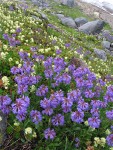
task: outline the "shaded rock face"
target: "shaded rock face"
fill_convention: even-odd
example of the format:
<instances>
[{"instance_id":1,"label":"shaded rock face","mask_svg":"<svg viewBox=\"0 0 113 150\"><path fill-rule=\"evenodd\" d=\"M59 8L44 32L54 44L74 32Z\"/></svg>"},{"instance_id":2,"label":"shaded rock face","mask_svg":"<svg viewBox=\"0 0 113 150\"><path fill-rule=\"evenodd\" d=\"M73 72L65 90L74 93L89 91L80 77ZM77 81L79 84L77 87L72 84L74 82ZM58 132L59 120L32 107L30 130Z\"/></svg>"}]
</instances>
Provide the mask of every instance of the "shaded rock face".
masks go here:
<instances>
[{"instance_id":1,"label":"shaded rock face","mask_svg":"<svg viewBox=\"0 0 113 150\"><path fill-rule=\"evenodd\" d=\"M106 52L104 50L96 49L95 47L94 52L97 56L99 58L105 61L107 60Z\"/></svg>"},{"instance_id":2,"label":"shaded rock face","mask_svg":"<svg viewBox=\"0 0 113 150\"><path fill-rule=\"evenodd\" d=\"M94 20L96 21L92 21L87 23L83 25L78 28L79 30L79 31L83 32L87 34L93 34L100 33L104 26L104 21L98 20Z\"/></svg>"},{"instance_id":3,"label":"shaded rock face","mask_svg":"<svg viewBox=\"0 0 113 150\"><path fill-rule=\"evenodd\" d=\"M77 28L77 27L73 19L69 17L62 17L61 20L62 24L63 24L72 28Z\"/></svg>"},{"instance_id":4,"label":"shaded rock face","mask_svg":"<svg viewBox=\"0 0 113 150\"><path fill-rule=\"evenodd\" d=\"M5 141L6 137L6 133L7 123L7 116L5 115L1 112L0 113L0 146L2 146L4 141Z\"/></svg>"},{"instance_id":5,"label":"shaded rock face","mask_svg":"<svg viewBox=\"0 0 113 150\"><path fill-rule=\"evenodd\" d=\"M77 2L76 4L75 0L55 0L56 2L60 2L61 4L66 5L70 7L73 7L77 5Z\"/></svg>"},{"instance_id":6,"label":"shaded rock face","mask_svg":"<svg viewBox=\"0 0 113 150\"><path fill-rule=\"evenodd\" d=\"M88 20L86 18L82 17L78 18L76 18L75 21L76 25L79 27L84 24L88 22Z\"/></svg>"}]
</instances>

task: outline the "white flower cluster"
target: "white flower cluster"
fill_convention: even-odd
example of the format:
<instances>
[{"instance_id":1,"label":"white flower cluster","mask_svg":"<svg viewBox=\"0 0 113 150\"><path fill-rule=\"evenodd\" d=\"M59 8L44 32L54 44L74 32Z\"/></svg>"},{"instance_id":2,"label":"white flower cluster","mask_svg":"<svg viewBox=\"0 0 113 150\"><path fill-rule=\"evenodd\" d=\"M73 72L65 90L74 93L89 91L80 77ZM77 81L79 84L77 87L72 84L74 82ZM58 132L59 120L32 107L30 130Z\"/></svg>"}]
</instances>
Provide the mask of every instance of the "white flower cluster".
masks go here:
<instances>
[{"instance_id":1,"label":"white flower cluster","mask_svg":"<svg viewBox=\"0 0 113 150\"><path fill-rule=\"evenodd\" d=\"M7 76L3 76L2 79L3 84L5 89L8 89L9 84L10 86L9 80Z\"/></svg>"},{"instance_id":2,"label":"white flower cluster","mask_svg":"<svg viewBox=\"0 0 113 150\"><path fill-rule=\"evenodd\" d=\"M25 135L32 135L32 137L36 138L37 137L36 132L33 131L31 127L27 127L25 130Z\"/></svg>"}]
</instances>

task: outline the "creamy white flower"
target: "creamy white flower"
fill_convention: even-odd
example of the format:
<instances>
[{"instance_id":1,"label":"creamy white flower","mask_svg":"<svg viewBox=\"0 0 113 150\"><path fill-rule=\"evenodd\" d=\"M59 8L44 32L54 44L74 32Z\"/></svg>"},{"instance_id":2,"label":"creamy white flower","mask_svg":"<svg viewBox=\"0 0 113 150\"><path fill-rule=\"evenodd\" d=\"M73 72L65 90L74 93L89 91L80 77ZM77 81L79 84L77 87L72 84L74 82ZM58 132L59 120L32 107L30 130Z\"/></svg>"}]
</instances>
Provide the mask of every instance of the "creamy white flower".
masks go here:
<instances>
[{"instance_id":1,"label":"creamy white flower","mask_svg":"<svg viewBox=\"0 0 113 150\"><path fill-rule=\"evenodd\" d=\"M108 129L104 132L108 135L111 133L109 129Z\"/></svg>"},{"instance_id":2,"label":"creamy white flower","mask_svg":"<svg viewBox=\"0 0 113 150\"><path fill-rule=\"evenodd\" d=\"M9 60L10 63L13 59L11 57L7 60Z\"/></svg>"},{"instance_id":3,"label":"creamy white flower","mask_svg":"<svg viewBox=\"0 0 113 150\"><path fill-rule=\"evenodd\" d=\"M15 122L14 125L15 126L19 126L21 124L19 122Z\"/></svg>"},{"instance_id":4,"label":"creamy white flower","mask_svg":"<svg viewBox=\"0 0 113 150\"><path fill-rule=\"evenodd\" d=\"M34 131L32 136L35 138L37 137L36 132L35 133Z\"/></svg>"},{"instance_id":5,"label":"creamy white flower","mask_svg":"<svg viewBox=\"0 0 113 150\"><path fill-rule=\"evenodd\" d=\"M9 80L7 76L3 76L2 79L2 81L5 87L6 87L6 89L9 84Z\"/></svg>"},{"instance_id":6,"label":"creamy white flower","mask_svg":"<svg viewBox=\"0 0 113 150\"><path fill-rule=\"evenodd\" d=\"M25 130L25 134L32 134L32 128L31 127L27 127Z\"/></svg>"}]
</instances>

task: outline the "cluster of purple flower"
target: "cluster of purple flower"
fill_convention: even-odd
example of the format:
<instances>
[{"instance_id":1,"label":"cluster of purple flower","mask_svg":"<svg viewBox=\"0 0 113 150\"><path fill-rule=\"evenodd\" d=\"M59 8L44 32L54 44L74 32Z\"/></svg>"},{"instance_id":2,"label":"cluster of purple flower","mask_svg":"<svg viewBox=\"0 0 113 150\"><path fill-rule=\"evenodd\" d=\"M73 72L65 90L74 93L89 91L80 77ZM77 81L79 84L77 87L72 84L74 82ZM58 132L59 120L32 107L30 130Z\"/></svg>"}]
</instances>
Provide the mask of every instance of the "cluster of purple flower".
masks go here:
<instances>
[{"instance_id":1,"label":"cluster of purple flower","mask_svg":"<svg viewBox=\"0 0 113 150\"><path fill-rule=\"evenodd\" d=\"M21 31L21 29L19 28L17 29L16 29L15 33L11 35L11 38L8 34L4 33L6 34L3 34L3 38L8 41L10 46L14 47L21 44L22 43L18 40L17 40L16 36L17 38L18 33L22 32Z\"/></svg>"},{"instance_id":2,"label":"cluster of purple flower","mask_svg":"<svg viewBox=\"0 0 113 150\"><path fill-rule=\"evenodd\" d=\"M25 92L29 92L29 86L36 85L38 86L36 90L36 95L40 101L40 110L30 110L30 115L31 121L35 124L37 124L44 120L42 118L47 116L50 118L50 122L52 126L63 126L66 122L65 114L70 113L70 120L72 123L75 122L79 124L85 122L83 121L87 119L90 127L95 128L99 128L101 123L100 114L100 110L107 107L108 102L113 102L113 86L109 86L103 100L99 100L99 96L101 95L102 87L106 84L101 79L97 80L95 74L91 72L88 68L81 67L77 68L72 64L68 66L64 59L59 57L52 58L54 57L48 57L45 59L43 55L37 55L35 52L35 48L32 48L34 53L31 59L26 52L20 52L19 55L23 61L23 65L19 68L15 66L11 68L11 72L14 74L18 89L17 92L20 96L20 98L17 98L15 102L11 105L12 111L16 116L19 121L25 120L28 108L30 105L30 101L29 97L25 96ZM33 72L37 72L33 69L34 63L39 63L39 65L43 65L44 69L43 76L46 81L48 80L52 83L47 82L37 85L41 78L41 76L37 75L32 75ZM53 140L56 135L55 130L49 128L44 131L44 135L46 139L51 139ZM71 89L67 92L65 92L64 88L60 87L60 89L54 88L62 83L65 85L73 83L75 81L75 88ZM112 120L113 118L113 111L106 111L106 117ZM2 111L4 105L9 107L11 101L9 98L9 102L5 103L3 102L0 107ZM60 113L56 111L58 106L60 109ZM90 114L85 117L86 112ZM51 88L54 92L50 93ZM76 142L79 146L80 141ZM66 68L68 68L68 72L65 71ZM34 61L38 58L39 61ZM33 57L33 61L31 60ZM53 84L55 85L53 88ZM98 82L98 87L97 85Z\"/></svg>"},{"instance_id":3,"label":"cluster of purple flower","mask_svg":"<svg viewBox=\"0 0 113 150\"><path fill-rule=\"evenodd\" d=\"M10 105L12 100L6 95L7 96L0 96L0 109L4 114L8 114L10 111Z\"/></svg>"},{"instance_id":4,"label":"cluster of purple flower","mask_svg":"<svg viewBox=\"0 0 113 150\"><path fill-rule=\"evenodd\" d=\"M28 108L30 104L30 100L29 97L25 96L24 96L21 98L16 99L16 102L12 104L12 111L15 115L16 113L16 118L20 121L26 120L25 119L27 112L27 108Z\"/></svg>"}]
</instances>

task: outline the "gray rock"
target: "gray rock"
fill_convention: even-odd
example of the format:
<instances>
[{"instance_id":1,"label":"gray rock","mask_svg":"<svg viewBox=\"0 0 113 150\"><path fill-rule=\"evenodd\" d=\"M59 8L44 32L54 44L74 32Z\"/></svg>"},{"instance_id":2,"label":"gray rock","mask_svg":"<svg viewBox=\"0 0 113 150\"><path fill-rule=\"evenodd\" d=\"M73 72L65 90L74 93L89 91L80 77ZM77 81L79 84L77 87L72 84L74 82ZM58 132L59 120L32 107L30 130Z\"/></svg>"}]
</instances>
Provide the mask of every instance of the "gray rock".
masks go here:
<instances>
[{"instance_id":1,"label":"gray rock","mask_svg":"<svg viewBox=\"0 0 113 150\"><path fill-rule=\"evenodd\" d=\"M48 18L45 14L41 13L41 17L46 20L48 20Z\"/></svg>"},{"instance_id":2,"label":"gray rock","mask_svg":"<svg viewBox=\"0 0 113 150\"><path fill-rule=\"evenodd\" d=\"M77 27L74 21L71 17L62 17L61 20L62 24L63 24L72 28L77 28Z\"/></svg>"},{"instance_id":3,"label":"gray rock","mask_svg":"<svg viewBox=\"0 0 113 150\"><path fill-rule=\"evenodd\" d=\"M83 32L87 34L93 34L100 33L104 25L104 21L98 20L94 20L96 21L92 21L87 23L83 25L78 28L79 30L79 31Z\"/></svg>"},{"instance_id":4,"label":"gray rock","mask_svg":"<svg viewBox=\"0 0 113 150\"><path fill-rule=\"evenodd\" d=\"M79 27L84 24L88 22L88 20L86 18L82 17L78 18L76 18L75 21L76 25Z\"/></svg>"},{"instance_id":5,"label":"gray rock","mask_svg":"<svg viewBox=\"0 0 113 150\"><path fill-rule=\"evenodd\" d=\"M104 30L103 29L102 34L110 34L110 31L108 30Z\"/></svg>"},{"instance_id":6,"label":"gray rock","mask_svg":"<svg viewBox=\"0 0 113 150\"><path fill-rule=\"evenodd\" d=\"M7 116L5 115L1 112L0 111L0 116L2 120L0 120L0 146L2 146L4 141L5 141L6 137L6 133L7 123Z\"/></svg>"},{"instance_id":7,"label":"gray rock","mask_svg":"<svg viewBox=\"0 0 113 150\"><path fill-rule=\"evenodd\" d=\"M94 52L97 56L98 57L104 61L108 60L107 59L106 52L104 50L96 49L95 47Z\"/></svg>"},{"instance_id":8,"label":"gray rock","mask_svg":"<svg viewBox=\"0 0 113 150\"><path fill-rule=\"evenodd\" d=\"M74 0L55 0L53 1L59 2L64 5L66 5L70 7L73 7L77 5L76 1Z\"/></svg>"},{"instance_id":9,"label":"gray rock","mask_svg":"<svg viewBox=\"0 0 113 150\"><path fill-rule=\"evenodd\" d=\"M63 14L56 14L56 15L61 21L61 17L62 18L65 16Z\"/></svg>"},{"instance_id":10,"label":"gray rock","mask_svg":"<svg viewBox=\"0 0 113 150\"><path fill-rule=\"evenodd\" d=\"M31 2L35 5L43 7L49 7L49 5L46 1L45 3L45 0L31 0Z\"/></svg>"},{"instance_id":11,"label":"gray rock","mask_svg":"<svg viewBox=\"0 0 113 150\"><path fill-rule=\"evenodd\" d=\"M110 47L110 42L106 41L102 41L102 44L103 48L109 49Z\"/></svg>"},{"instance_id":12,"label":"gray rock","mask_svg":"<svg viewBox=\"0 0 113 150\"><path fill-rule=\"evenodd\" d=\"M111 48L108 50L113 51L113 47L109 47Z\"/></svg>"},{"instance_id":13,"label":"gray rock","mask_svg":"<svg viewBox=\"0 0 113 150\"><path fill-rule=\"evenodd\" d=\"M75 6L75 4L74 0L67 0L67 6L71 7Z\"/></svg>"}]
</instances>

